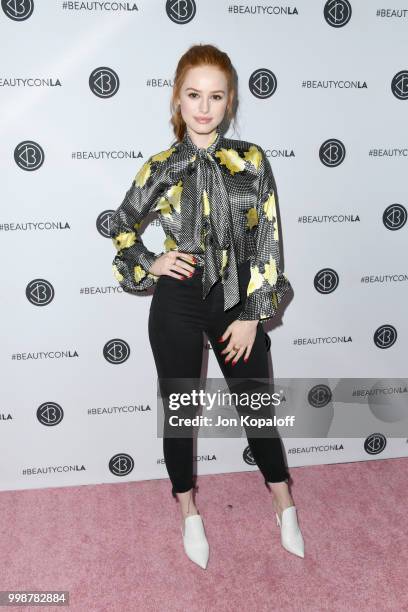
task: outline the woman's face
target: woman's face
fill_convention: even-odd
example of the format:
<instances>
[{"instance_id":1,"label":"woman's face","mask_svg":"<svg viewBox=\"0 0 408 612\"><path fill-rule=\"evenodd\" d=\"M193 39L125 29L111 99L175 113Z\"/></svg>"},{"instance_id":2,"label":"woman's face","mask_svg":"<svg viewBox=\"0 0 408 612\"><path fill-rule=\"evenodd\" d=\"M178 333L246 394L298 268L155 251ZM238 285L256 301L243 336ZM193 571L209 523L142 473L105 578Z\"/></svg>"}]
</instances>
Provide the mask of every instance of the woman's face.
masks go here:
<instances>
[{"instance_id":1,"label":"woman's face","mask_svg":"<svg viewBox=\"0 0 408 612\"><path fill-rule=\"evenodd\" d=\"M228 95L227 80L224 73L216 67L212 66L200 66L189 69L182 86L179 100L175 102L180 104L180 108L181 114L186 124L191 130L197 134L210 134L222 121L224 117L228 102Z\"/></svg>"}]
</instances>

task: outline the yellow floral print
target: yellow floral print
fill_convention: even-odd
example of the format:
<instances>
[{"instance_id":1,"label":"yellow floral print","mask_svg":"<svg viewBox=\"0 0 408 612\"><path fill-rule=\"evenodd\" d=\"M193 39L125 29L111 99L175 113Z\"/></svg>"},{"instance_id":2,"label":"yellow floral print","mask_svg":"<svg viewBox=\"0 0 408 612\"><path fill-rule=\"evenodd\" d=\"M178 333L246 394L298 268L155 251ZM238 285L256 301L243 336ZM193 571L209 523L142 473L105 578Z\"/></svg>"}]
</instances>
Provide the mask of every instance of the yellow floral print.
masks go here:
<instances>
[{"instance_id":1,"label":"yellow floral print","mask_svg":"<svg viewBox=\"0 0 408 612\"><path fill-rule=\"evenodd\" d=\"M149 158L142 166L137 173L134 180L135 180L136 185L140 187L143 187L150 176L151 174L151 161Z\"/></svg>"},{"instance_id":2,"label":"yellow floral print","mask_svg":"<svg viewBox=\"0 0 408 612\"><path fill-rule=\"evenodd\" d=\"M258 216L257 211L255 207L251 207L247 212L246 214L247 220L246 226L250 229L256 225L258 224Z\"/></svg>"},{"instance_id":3,"label":"yellow floral print","mask_svg":"<svg viewBox=\"0 0 408 612\"><path fill-rule=\"evenodd\" d=\"M259 169L262 157L261 152L258 147L254 146L256 145L251 145L248 151L247 150L244 154L245 159L251 163L257 170Z\"/></svg>"},{"instance_id":4,"label":"yellow floral print","mask_svg":"<svg viewBox=\"0 0 408 612\"><path fill-rule=\"evenodd\" d=\"M112 268L113 274L116 279L116 280L120 282L124 280L124 278L122 274L119 271L116 265L114 264L112 264Z\"/></svg>"},{"instance_id":5,"label":"yellow floral print","mask_svg":"<svg viewBox=\"0 0 408 612\"><path fill-rule=\"evenodd\" d=\"M176 150L174 146L170 148L151 156L151 160L153 161L157 161L162 162L169 158L173 153Z\"/></svg>"},{"instance_id":6,"label":"yellow floral print","mask_svg":"<svg viewBox=\"0 0 408 612\"><path fill-rule=\"evenodd\" d=\"M225 165L229 170L232 175L245 169L245 160L239 156L239 152L231 148L228 149L222 148L214 154L219 158L221 165Z\"/></svg>"},{"instance_id":7,"label":"yellow floral print","mask_svg":"<svg viewBox=\"0 0 408 612\"><path fill-rule=\"evenodd\" d=\"M264 264L265 270L264 277L267 282L272 286L276 284L277 280L277 268L275 259L271 256L270 256L269 260L270 261Z\"/></svg>"},{"instance_id":8,"label":"yellow floral print","mask_svg":"<svg viewBox=\"0 0 408 612\"><path fill-rule=\"evenodd\" d=\"M112 239L115 246L118 251L124 248L128 248L133 245L136 241L136 236L134 232L122 232Z\"/></svg>"},{"instance_id":9,"label":"yellow floral print","mask_svg":"<svg viewBox=\"0 0 408 612\"><path fill-rule=\"evenodd\" d=\"M265 214L269 221L271 221L274 216L276 217L276 205L274 192L271 192L264 203L263 207Z\"/></svg>"},{"instance_id":10,"label":"yellow floral print","mask_svg":"<svg viewBox=\"0 0 408 612\"><path fill-rule=\"evenodd\" d=\"M182 179L177 184L170 187L166 193L166 197L175 211L179 213L180 211L180 203L182 191Z\"/></svg>"},{"instance_id":11,"label":"yellow floral print","mask_svg":"<svg viewBox=\"0 0 408 612\"><path fill-rule=\"evenodd\" d=\"M154 209L155 211L159 211L164 217L171 217L172 215L172 211L170 203L165 197L160 197L160 198L157 204Z\"/></svg>"},{"instance_id":12,"label":"yellow floral print","mask_svg":"<svg viewBox=\"0 0 408 612\"><path fill-rule=\"evenodd\" d=\"M173 147L156 154L151 156L142 166L137 173L135 177L136 186L143 187L151 174L151 163L157 161L162 162L169 158L176 149Z\"/></svg>"},{"instance_id":13,"label":"yellow floral print","mask_svg":"<svg viewBox=\"0 0 408 612\"><path fill-rule=\"evenodd\" d=\"M251 266L251 275L250 280L248 284L247 291L247 295L249 295L254 291L262 286L263 282L263 277L262 272L261 274L257 265L253 266Z\"/></svg>"},{"instance_id":14,"label":"yellow floral print","mask_svg":"<svg viewBox=\"0 0 408 612\"><path fill-rule=\"evenodd\" d=\"M169 236L168 235L164 241L164 247L166 252L170 251L171 250L176 250L177 248L177 244L174 239L173 239Z\"/></svg>"},{"instance_id":15,"label":"yellow floral print","mask_svg":"<svg viewBox=\"0 0 408 612\"><path fill-rule=\"evenodd\" d=\"M277 222L277 217L275 217L275 219L273 223L273 228L274 232L273 237L275 241L279 241L279 230Z\"/></svg>"},{"instance_id":16,"label":"yellow floral print","mask_svg":"<svg viewBox=\"0 0 408 612\"><path fill-rule=\"evenodd\" d=\"M268 195L267 199L264 203L263 207L265 214L269 221L273 221L273 229L274 231L273 236L274 240L279 241L279 232L276 213L276 208L275 195L273 191Z\"/></svg>"},{"instance_id":17,"label":"yellow floral print","mask_svg":"<svg viewBox=\"0 0 408 612\"><path fill-rule=\"evenodd\" d=\"M209 216L210 214L210 205L207 192L204 189L203 194L203 213L205 216Z\"/></svg>"},{"instance_id":18,"label":"yellow floral print","mask_svg":"<svg viewBox=\"0 0 408 612\"><path fill-rule=\"evenodd\" d=\"M228 250L224 249L222 251L222 262L220 270L220 273L222 276L223 272L228 260L228 256L227 251Z\"/></svg>"},{"instance_id":19,"label":"yellow floral print","mask_svg":"<svg viewBox=\"0 0 408 612\"><path fill-rule=\"evenodd\" d=\"M141 281L146 275L146 271L139 265L135 265L137 266L134 266L134 276L135 280L137 283Z\"/></svg>"}]
</instances>

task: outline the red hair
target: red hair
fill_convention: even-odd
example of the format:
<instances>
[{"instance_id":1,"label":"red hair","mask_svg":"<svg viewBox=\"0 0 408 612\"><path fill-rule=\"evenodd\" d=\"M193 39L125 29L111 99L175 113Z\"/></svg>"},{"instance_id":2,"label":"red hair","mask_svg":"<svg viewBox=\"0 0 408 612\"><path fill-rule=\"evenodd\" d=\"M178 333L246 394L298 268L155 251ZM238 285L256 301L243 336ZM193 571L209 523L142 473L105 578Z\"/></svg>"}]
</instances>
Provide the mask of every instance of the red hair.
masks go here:
<instances>
[{"instance_id":1,"label":"red hair","mask_svg":"<svg viewBox=\"0 0 408 612\"><path fill-rule=\"evenodd\" d=\"M175 105L175 99L180 96L181 88L189 69L204 65L214 66L220 69L226 76L228 90L227 94L228 100L224 119L229 123L233 119L235 124L236 118L237 96L237 84L236 73L228 55L213 45L209 44L198 44L190 47L181 57L177 65L174 80L173 91L170 103L170 107L171 117L170 121L177 141L181 141L185 135L186 129L186 125L180 111L180 107Z\"/></svg>"}]
</instances>

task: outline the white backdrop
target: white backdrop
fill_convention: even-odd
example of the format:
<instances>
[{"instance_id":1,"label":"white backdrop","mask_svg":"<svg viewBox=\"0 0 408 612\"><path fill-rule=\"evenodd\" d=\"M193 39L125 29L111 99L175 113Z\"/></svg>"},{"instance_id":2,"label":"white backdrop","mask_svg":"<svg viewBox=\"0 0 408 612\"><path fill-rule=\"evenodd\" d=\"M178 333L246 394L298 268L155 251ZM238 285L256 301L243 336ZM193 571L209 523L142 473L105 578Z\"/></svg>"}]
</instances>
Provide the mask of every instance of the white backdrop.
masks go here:
<instances>
[{"instance_id":1,"label":"white backdrop","mask_svg":"<svg viewBox=\"0 0 408 612\"><path fill-rule=\"evenodd\" d=\"M242 3L236 6L223 1L55 2L3 2L0 11L0 39L4 47L0 77L2 313L0 430L1 436L0 490L167 478L162 452L162 439L156 433L156 371L148 339L147 324L151 295L130 295L122 292L110 269L115 250L108 236L109 216L117 207L146 157L170 146L169 102L177 60L192 43L213 43L229 54L239 76L238 130L226 135L258 143L269 155L278 189L285 271L295 290L278 321L268 324L274 378L313 379L294 411L309 410L308 393L318 379L330 387L343 378L373 377L373 387L406 376L407 333L406 206L408 65L407 10L392 11L394 3L384 0L379 10L368 0L275 5ZM390 435L390 424L367 404L357 408L367 421L363 437L336 437L336 429L327 427L328 438L284 439L289 466L407 456L406 421L401 424L401 436ZM197 474L256 470L245 439L198 439ZM163 249L164 234L155 216L142 235L147 246L158 253ZM222 376L210 345L204 345L204 372L211 377ZM405 390L397 394L406 407ZM351 398L355 381L349 380Z\"/></svg>"}]
</instances>

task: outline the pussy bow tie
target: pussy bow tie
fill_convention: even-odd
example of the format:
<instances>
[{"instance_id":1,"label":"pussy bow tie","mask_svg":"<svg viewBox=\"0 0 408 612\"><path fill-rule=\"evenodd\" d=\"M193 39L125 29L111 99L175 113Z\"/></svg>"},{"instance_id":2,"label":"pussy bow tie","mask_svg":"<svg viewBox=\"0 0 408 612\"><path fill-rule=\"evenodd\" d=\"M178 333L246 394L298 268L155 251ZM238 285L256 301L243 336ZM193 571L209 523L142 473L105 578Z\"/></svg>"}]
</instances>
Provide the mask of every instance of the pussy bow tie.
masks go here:
<instances>
[{"instance_id":1,"label":"pussy bow tie","mask_svg":"<svg viewBox=\"0 0 408 612\"><path fill-rule=\"evenodd\" d=\"M224 311L236 305L240 300L237 260L232 233L233 222L230 201L223 177L223 171L217 158L213 154L222 147L222 135L218 132L213 142L206 149L197 147L186 132L184 137L180 144L181 150L187 154L190 162L183 180L183 187L181 199L182 215L181 238L180 251L194 252L194 247L202 242L201 229L204 228L205 236L203 283L203 299L207 296L213 284L222 276L224 288Z\"/></svg>"}]
</instances>

